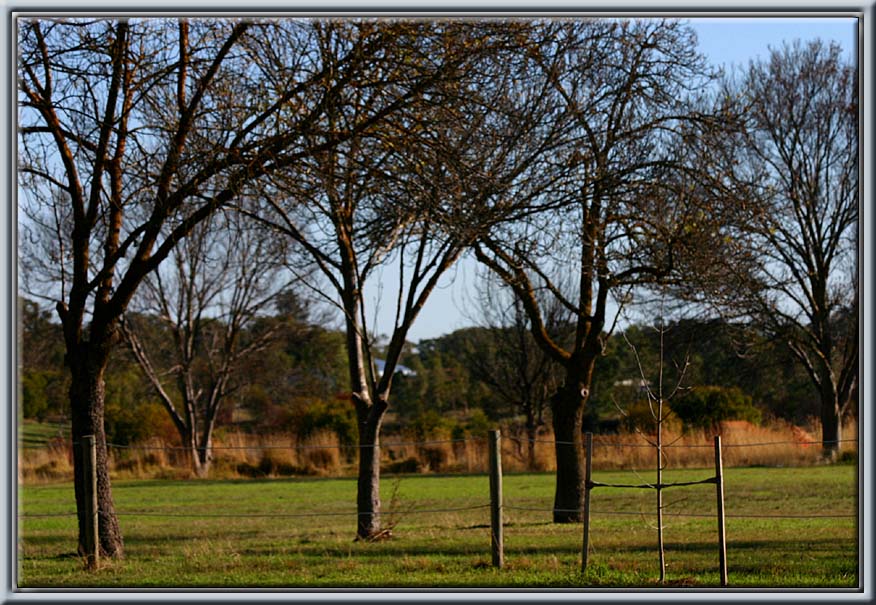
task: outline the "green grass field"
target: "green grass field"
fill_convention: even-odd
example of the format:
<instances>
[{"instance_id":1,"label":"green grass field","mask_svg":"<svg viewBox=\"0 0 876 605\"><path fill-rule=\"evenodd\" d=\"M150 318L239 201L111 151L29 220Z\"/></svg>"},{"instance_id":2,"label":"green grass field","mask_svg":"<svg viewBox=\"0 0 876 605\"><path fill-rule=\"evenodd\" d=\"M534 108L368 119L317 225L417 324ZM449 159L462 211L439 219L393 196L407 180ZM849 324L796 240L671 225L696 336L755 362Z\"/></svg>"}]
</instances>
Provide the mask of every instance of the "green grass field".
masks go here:
<instances>
[{"instance_id":1,"label":"green grass field","mask_svg":"<svg viewBox=\"0 0 876 605\"><path fill-rule=\"evenodd\" d=\"M125 539L126 557L89 574L75 554L76 533L74 516L23 517L19 524L19 587L409 587L618 588L659 587L653 491L607 488L593 490L591 544L588 571L580 574L581 526L549 523L554 481L552 473L505 476L505 569L490 567L488 488L487 476L383 476L384 508L395 510L393 538L375 543L355 542L355 479L294 479L219 481L130 481L114 483L114 497ZM851 465L805 468L733 468L725 470L729 578L731 587L858 587L857 469ZM668 516L665 521L667 587L715 587L719 585L717 539L716 502L713 484L666 490L667 514L708 516ZM20 491L19 515L68 513L74 510L71 483L25 486ZM666 481L687 481L709 477L712 470L668 472ZM638 483L640 478L632 473L594 473L597 481ZM784 520L774 515L799 516ZM307 516L317 512L338 515Z\"/></svg>"}]
</instances>

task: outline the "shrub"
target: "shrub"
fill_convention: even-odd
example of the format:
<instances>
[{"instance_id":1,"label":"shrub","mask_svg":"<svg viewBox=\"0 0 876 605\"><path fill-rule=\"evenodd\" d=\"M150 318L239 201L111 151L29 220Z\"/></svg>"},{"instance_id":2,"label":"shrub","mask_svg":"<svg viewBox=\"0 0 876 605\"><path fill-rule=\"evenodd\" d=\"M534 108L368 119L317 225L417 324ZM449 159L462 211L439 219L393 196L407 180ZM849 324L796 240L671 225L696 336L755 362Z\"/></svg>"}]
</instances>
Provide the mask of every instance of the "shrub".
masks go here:
<instances>
[{"instance_id":1,"label":"shrub","mask_svg":"<svg viewBox=\"0 0 876 605\"><path fill-rule=\"evenodd\" d=\"M319 433L330 432L334 433L342 443L356 443L356 421L355 412L351 404L345 401L326 401L318 400L308 406L298 420L298 439L303 441Z\"/></svg>"},{"instance_id":2,"label":"shrub","mask_svg":"<svg viewBox=\"0 0 876 605\"><path fill-rule=\"evenodd\" d=\"M638 429L647 433L654 424L654 420L647 402L641 400L633 403L625 408L626 413L623 419L625 427L630 433Z\"/></svg>"},{"instance_id":3,"label":"shrub","mask_svg":"<svg viewBox=\"0 0 876 605\"><path fill-rule=\"evenodd\" d=\"M24 418L35 419L41 422L54 415L64 415L68 402L69 377L65 372L56 370L25 369L20 373L21 395L21 406L20 411Z\"/></svg>"},{"instance_id":4,"label":"shrub","mask_svg":"<svg viewBox=\"0 0 876 605\"><path fill-rule=\"evenodd\" d=\"M466 428L471 435L481 436L486 434L493 427L494 423L489 418L481 408L474 408L471 412L468 420L466 424Z\"/></svg>"},{"instance_id":5,"label":"shrub","mask_svg":"<svg viewBox=\"0 0 876 605\"><path fill-rule=\"evenodd\" d=\"M119 403L117 399L107 399L105 422L107 438L108 442L124 445L141 442L151 437L158 437L170 440L178 440L179 436L166 412L157 402L149 401L132 404Z\"/></svg>"},{"instance_id":6,"label":"shrub","mask_svg":"<svg viewBox=\"0 0 876 605\"><path fill-rule=\"evenodd\" d=\"M48 398L46 394L46 389L48 381L45 373L40 372L24 371L21 376L21 387L23 416L26 418L34 418L40 421L44 419L49 407Z\"/></svg>"},{"instance_id":7,"label":"shrub","mask_svg":"<svg viewBox=\"0 0 876 605\"><path fill-rule=\"evenodd\" d=\"M743 420L756 424L760 424L762 417L762 412L753 405L751 398L735 387L729 388L717 386L703 386L693 388L670 401L670 407L682 422L686 428L704 429L715 428L721 421L736 420Z\"/></svg>"},{"instance_id":8,"label":"shrub","mask_svg":"<svg viewBox=\"0 0 876 605\"><path fill-rule=\"evenodd\" d=\"M444 438L451 433L454 425L453 421L445 416L434 410L429 410L416 417L410 425L415 440L422 441Z\"/></svg>"}]
</instances>

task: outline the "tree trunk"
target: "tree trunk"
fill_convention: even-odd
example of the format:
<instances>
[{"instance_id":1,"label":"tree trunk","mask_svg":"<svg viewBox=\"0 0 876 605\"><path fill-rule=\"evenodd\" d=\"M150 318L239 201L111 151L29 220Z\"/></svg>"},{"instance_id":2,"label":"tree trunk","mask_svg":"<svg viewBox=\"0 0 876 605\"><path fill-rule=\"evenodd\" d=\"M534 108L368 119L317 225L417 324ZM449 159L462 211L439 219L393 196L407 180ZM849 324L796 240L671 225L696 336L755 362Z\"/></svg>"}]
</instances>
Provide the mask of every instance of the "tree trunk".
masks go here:
<instances>
[{"instance_id":1,"label":"tree trunk","mask_svg":"<svg viewBox=\"0 0 876 605\"><path fill-rule=\"evenodd\" d=\"M212 464L213 459L212 440L210 435L201 446L197 448L197 454L196 458L197 464L195 471L199 478L204 478L208 477Z\"/></svg>"},{"instance_id":2,"label":"tree trunk","mask_svg":"<svg viewBox=\"0 0 876 605\"><path fill-rule=\"evenodd\" d=\"M832 379L830 368L823 364L820 370L820 391L822 438L822 454L825 461L834 462L839 456L842 425L842 419L841 408L836 387Z\"/></svg>"},{"instance_id":3,"label":"tree trunk","mask_svg":"<svg viewBox=\"0 0 876 605\"><path fill-rule=\"evenodd\" d=\"M531 472L536 470L536 447L537 429L538 427L534 413L533 406L529 405L526 409L526 426L527 444L528 468Z\"/></svg>"},{"instance_id":4,"label":"tree trunk","mask_svg":"<svg viewBox=\"0 0 876 605\"><path fill-rule=\"evenodd\" d=\"M104 425L105 391L104 375L109 355L95 350L95 345L82 345L78 354L68 355L71 374L70 398L72 423L71 427L73 443L80 444L84 435L94 435L96 450L96 466L98 501L100 554L104 557L121 557L123 553L123 541L113 503L108 468L108 458ZM78 446L74 448L74 486L79 528L79 553L85 553L85 534L86 510L82 452Z\"/></svg>"},{"instance_id":5,"label":"tree trunk","mask_svg":"<svg viewBox=\"0 0 876 605\"><path fill-rule=\"evenodd\" d=\"M177 424L177 430L180 438L181 450L185 459L185 462L197 476L200 471L196 445L191 429L181 424Z\"/></svg>"},{"instance_id":6,"label":"tree trunk","mask_svg":"<svg viewBox=\"0 0 876 605\"><path fill-rule=\"evenodd\" d=\"M556 486L553 519L554 523L570 523L582 521L584 470L582 462L583 445L582 436L582 423L585 398L580 392L584 387L576 382L568 381L552 398L552 420L556 443Z\"/></svg>"},{"instance_id":7,"label":"tree trunk","mask_svg":"<svg viewBox=\"0 0 876 605\"><path fill-rule=\"evenodd\" d=\"M359 423L359 458L357 504L357 539L371 539L377 536L381 530L380 513L380 460L379 433L383 414L372 409L370 413L359 415L364 416Z\"/></svg>"},{"instance_id":8,"label":"tree trunk","mask_svg":"<svg viewBox=\"0 0 876 605\"><path fill-rule=\"evenodd\" d=\"M840 411L835 395L828 400L822 400L821 405L822 445L822 451L824 459L830 462L835 461L839 456L842 434L842 420Z\"/></svg>"},{"instance_id":9,"label":"tree trunk","mask_svg":"<svg viewBox=\"0 0 876 605\"><path fill-rule=\"evenodd\" d=\"M199 478L206 478L209 474L214 457L212 437L213 430L215 426L216 414L214 411L210 416L204 419L204 427L201 438L201 442L196 451L197 468L195 470Z\"/></svg>"}]
</instances>

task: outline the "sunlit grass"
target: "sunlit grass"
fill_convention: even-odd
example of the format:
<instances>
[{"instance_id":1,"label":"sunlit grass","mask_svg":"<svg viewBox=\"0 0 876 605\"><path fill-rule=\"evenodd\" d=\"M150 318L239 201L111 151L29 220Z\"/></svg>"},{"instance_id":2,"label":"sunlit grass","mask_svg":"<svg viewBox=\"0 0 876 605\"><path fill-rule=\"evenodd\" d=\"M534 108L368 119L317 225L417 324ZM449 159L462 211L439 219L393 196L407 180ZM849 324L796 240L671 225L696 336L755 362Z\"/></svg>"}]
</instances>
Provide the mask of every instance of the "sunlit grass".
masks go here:
<instances>
[{"instance_id":1,"label":"sunlit grass","mask_svg":"<svg viewBox=\"0 0 876 605\"><path fill-rule=\"evenodd\" d=\"M505 568L497 571L490 566L488 480L485 475L384 477L383 506L395 513L393 539L373 543L355 542L355 480L330 478L202 481L116 481L114 495L125 539L126 559L106 562L98 573L86 573L75 554L76 528L75 517L25 517L20 522L19 583L31 587L383 587L657 587L657 562L653 491L595 488L589 569L580 574L581 526L549 523L554 478L551 474L510 474L505 477ZM731 587L857 587L858 560L857 519L823 515L855 515L857 472L853 465L808 467L726 469L728 557ZM666 541L667 587L714 587L719 585L714 485L667 489ZM21 512L28 515L74 511L72 485L61 483L23 487ZM682 481L708 477L714 471L707 469L669 471L667 481ZM596 478L608 482L635 482L634 473L597 471ZM137 516L134 511L188 516ZM291 516L314 513L341 513L336 516ZM771 515L798 515L802 518L782 519ZM397 485L395 504L389 502Z\"/></svg>"}]
</instances>

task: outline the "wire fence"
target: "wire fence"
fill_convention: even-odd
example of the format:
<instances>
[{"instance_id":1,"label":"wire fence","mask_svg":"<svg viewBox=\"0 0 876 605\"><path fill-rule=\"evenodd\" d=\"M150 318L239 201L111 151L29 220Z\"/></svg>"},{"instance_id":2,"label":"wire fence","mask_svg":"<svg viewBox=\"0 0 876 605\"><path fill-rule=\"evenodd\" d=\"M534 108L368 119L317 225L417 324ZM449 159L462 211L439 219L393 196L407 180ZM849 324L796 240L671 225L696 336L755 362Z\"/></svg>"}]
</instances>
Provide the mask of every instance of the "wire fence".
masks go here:
<instances>
[{"instance_id":1,"label":"wire fence","mask_svg":"<svg viewBox=\"0 0 876 605\"><path fill-rule=\"evenodd\" d=\"M289 450L334 449L370 449L376 447L386 448L421 447L436 445L486 442L485 438L467 437L468 438L437 440L397 442L370 444L345 443L341 444L291 444L287 445L265 444L239 445L212 445L209 449L213 451ZM857 439L822 440L812 441L790 439L764 442L723 443L722 448L766 447L784 445L806 446L823 445L834 445L848 443L858 443ZM141 451L187 452L192 449L184 446L136 444L121 444L106 442L107 449ZM643 448L654 449L655 445L648 443L631 443L594 440L594 446L621 448ZM509 441L519 443L537 443L555 445L580 445L572 441L504 437ZM675 443L662 445L662 449L679 448L697 449L702 448L713 448L712 444ZM50 445L20 444L19 450L44 450ZM78 441L55 441L51 445L63 447L72 447L80 445Z\"/></svg>"},{"instance_id":2,"label":"wire fence","mask_svg":"<svg viewBox=\"0 0 876 605\"><path fill-rule=\"evenodd\" d=\"M175 518L295 518L330 517L348 517L369 515L378 516L390 516L420 514L430 514L484 510L490 508L490 503L474 506L433 509L418 509L399 511L384 511L373 513L365 513L352 510L348 511L333 511L290 513L275 512L271 513L225 513L118 510L114 511L115 516ZM856 519L858 514L808 514L804 515L774 514L727 514L726 519ZM576 509L564 509L522 506L505 504L501 507L506 510L546 513L559 513L580 512ZM590 510L591 514L611 516L648 516L652 511L597 510ZM19 513L18 518L47 518L74 517L78 514L74 511L51 513ZM668 512L664 511L663 516L715 519L715 513L700 513ZM102 510L98 514L107 515Z\"/></svg>"},{"instance_id":3,"label":"wire fence","mask_svg":"<svg viewBox=\"0 0 876 605\"><path fill-rule=\"evenodd\" d=\"M489 509L491 503L457 507L425 508L409 507L402 511L390 510L375 512L360 512L355 510L331 511L221 513L200 511L116 510L113 514L123 517L192 518L278 518L351 517L365 515L384 516L456 513ZM211 449L221 451L340 449L354 447L363 448L375 446L365 445L254 444L250 445L216 445ZM730 514L725 515L729 519L770 519L857 518L856 514L835 513L791 514ZM379 445L384 448L403 447L425 447L439 445L473 443L484 443L486 438L469 437L462 439L448 439L417 441L398 441ZM108 442L106 448L124 451L166 451L171 452L192 451L180 446L134 444L119 444ZM783 445L821 445L828 442L817 441L782 440L754 443L723 443L724 448L749 448ZM534 512L547 514L562 513L577 513L581 511L546 507L523 506L513 503L503 503L502 508L506 511ZM658 484L646 482L640 483L618 483L590 481L591 487L655 489ZM18 517L23 519L36 518L74 517L78 514L74 511L31 513L19 512ZM590 514L612 516L645 516L654 512L626 510L603 510L595 509ZM594 450L600 447L655 447L646 443L618 443L607 440L593 441ZM688 486L715 483L715 476L700 480L660 483L660 488ZM553 445L571 445L575 442L566 441L507 437L508 441L522 443L547 443ZM670 517L714 518L715 513L681 512L664 511L664 515ZM713 444L685 443L666 447L689 448L713 448ZM857 443L857 439L842 439L832 443ZM21 449L45 448L45 446L20 445ZM66 446L78 446L78 441L67 441Z\"/></svg>"},{"instance_id":4,"label":"wire fence","mask_svg":"<svg viewBox=\"0 0 876 605\"><path fill-rule=\"evenodd\" d=\"M676 447L715 449L715 476L697 480L664 482L658 469L657 482L646 481L633 469L642 483L595 481L592 477L592 457L595 449L606 446L660 449L651 444L594 443L592 434L586 434L586 471L582 507L573 509L532 505L527 506L515 497L508 501L502 494L501 447L499 431L493 430L488 439L457 439L392 442L383 447L423 447L487 442L489 453L489 501L461 506L426 507L410 503L400 508L394 492L390 505L382 510L205 510L201 508L168 510L137 508L101 509L97 492L96 445L93 436L82 436L81 448L84 506L79 511L18 512L19 521L50 518L78 519L81 541L84 530L85 558L87 569L97 569L99 556L99 527L125 517L155 519L172 524L174 519L193 519L200 522L221 521L224 527L230 527L228 521L259 520L269 522L294 519L307 520L300 528L295 524L294 532L304 529L309 536L317 518L355 518L361 530L363 522L369 526L376 519L379 530L374 539L392 531L405 516L448 514L459 516L444 518L443 524L452 523L451 527L441 527L428 520L430 531L449 530L489 529L489 541L493 567L504 566L504 528L520 523L528 525L527 515L551 516L555 519L579 520L583 526L583 545L581 551L581 570L586 572L590 546L591 516L640 518L650 526L650 518L656 515L657 525L662 533L665 518L718 519L719 570L722 588L728 585L726 520L777 520L854 519L859 515L844 512L776 513L726 512L722 474L721 437L715 436L713 445L696 443L672 443ZM657 489L658 500L657 509L630 510L622 505L611 509L590 508L592 488ZM672 487L697 486L714 484L717 491L717 511L667 510L660 499L660 490ZM216 450L296 450L344 448L341 444L290 444L286 445L266 444L216 446ZM134 445L106 443L106 448L124 451L138 450L193 451L179 446ZM823 442L807 442L794 439L753 443L728 443L723 447L748 448L782 445L797 445ZM489 511L489 523L467 525L463 519ZM514 437L508 440L520 444L537 440ZM834 443L857 443L857 439L846 439ZM574 442L550 441L555 446ZM661 532L660 542L662 566L663 545ZM209 506L222 506L223 502L217 501ZM80 442L72 441L70 446L80 446Z\"/></svg>"},{"instance_id":5,"label":"wire fence","mask_svg":"<svg viewBox=\"0 0 876 605\"><path fill-rule=\"evenodd\" d=\"M330 517L346 517L367 515L384 516L456 513L489 509L491 505L487 503L460 507L422 508L409 507L401 511L360 512L355 510L335 511L258 512L235 513L147 510L115 510L115 515L122 517L193 518L240 518L277 519ZM219 451L306 450L319 449L368 448L373 445L327 445L291 444L286 445L268 444L240 445L215 445L211 449ZM730 514L725 515L729 519L848 519L857 518L856 514ZM420 441L397 441L378 445L383 448L422 447L486 442L486 438L469 437L462 439L440 439ZM179 446L105 443L108 449L123 451L144 451L189 452L193 450ZM748 443L723 443L723 448L751 448L784 445L821 445L828 442L816 441L789 440ZM559 513L580 513L580 511L545 507L522 506L514 503L506 503L501 506L506 511L534 512L550 514ZM653 489L659 486L653 483L612 483L592 481L589 485L596 487ZM590 514L612 516L646 516L656 514L655 511L609 510L591 510ZM18 517L22 519L64 517L75 517L77 512L18 513ZM601 440L593 443L594 447L655 448L649 443L620 443ZM515 437L507 437L508 441L520 443L545 443L553 445L577 445L576 442ZM715 476L696 481L684 481L660 484L660 488L676 487L715 483ZM670 517L714 518L715 513L679 512L664 511L664 515ZM690 448L713 448L713 444L688 443L676 444L663 447ZM21 444L20 449L45 449L45 446ZM842 439L832 443L857 443L857 439ZM78 446L78 441L67 441L67 446Z\"/></svg>"},{"instance_id":6,"label":"wire fence","mask_svg":"<svg viewBox=\"0 0 876 605\"><path fill-rule=\"evenodd\" d=\"M811 441L797 440L787 440L764 442L744 442L733 444L724 443L721 447L755 447L785 445L799 445L803 446L814 445L828 445L844 443L857 443L857 439L842 439L838 440ZM603 447L634 448L647 448L654 449L654 445L650 443L630 443L593 440L594 444ZM576 442L571 441L532 439L508 437L509 441L519 442L523 443L528 442L561 445L576 445ZM661 445L662 449L673 448L714 448L713 444L670 444Z\"/></svg>"},{"instance_id":7,"label":"wire fence","mask_svg":"<svg viewBox=\"0 0 876 605\"><path fill-rule=\"evenodd\" d=\"M365 513L352 510L347 511L284 513L280 512L264 513L227 513L117 510L113 513L119 517L136 517L210 519L278 519L369 516L386 517L404 515L455 513L488 509L490 504L472 506L431 509L418 509L401 511L385 511L374 513ZM840 519L858 519L858 514L726 514L724 518L731 519L785 520ZM592 515L649 517L654 511L612 510L602 510L596 509L590 511ZM557 512L580 512L576 510L521 506L505 504L502 508L507 511L535 512L549 514ZM53 513L19 513L17 518L24 519L51 518L73 518L78 514L74 511ZM663 511L663 517L694 518L715 519L715 513L696 513ZM506 519L505 524L514 522ZM106 515L101 510L100 515Z\"/></svg>"},{"instance_id":8,"label":"wire fence","mask_svg":"<svg viewBox=\"0 0 876 605\"><path fill-rule=\"evenodd\" d=\"M478 505L461 507L452 507L432 509L407 509L400 511L359 512L354 510L344 511L321 511L293 513L274 512L270 513L219 513L152 511L118 510L113 513L118 516L135 516L154 517L217 518L298 518L348 516L363 516L367 515L380 516L391 516L415 514L426 514L460 512L489 509L490 503ZM19 513L19 518L64 517L69 517L78 515L74 512L42 513ZM103 511L98 511L102 516L107 514Z\"/></svg>"},{"instance_id":9,"label":"wire fence","mask_svg":"<svg viewBox=\"0 0 876 605\"><path fill-rule=\"evenodd\" d=\"M726 514L725 518L752 519L799 519L822 518L857 518L857 515L853 514L779 515L763 514ZM638 516L646 516L653 513L653 511L646 511L602 510L596 509L589 513L599 515ZM548 509L531 507L524 507L505 504L503 508L509 510L515 510L535 512L558 512L565 513L580 512L575 509L558 509L552 508ZM715 519L715 513L698 513L670 512L664 511L662 515L673 517L686 517Z\"/></svg>"},{"instance_id":10,"label":"wire fence","mask_svg":"<svg viewBox=\"0 0 876 605\"><path fill-rule=\"evenodd\" d=\"M280 450L338 449L368 449L376 447L388 448L399 447L424 446L444 444L452 444L484 441L484 438L468 438L437 440L382 443L366 445L353 443L335 444L294 444L286 445L264 444L240 445L212 445L209 449L215 451ZM119 450L183 452L190 451L191 448L180 446L137 444L121 444L106 442L106 448ZM47 445L31 445L25 444L18 447L22 449L45 449ZM59 445L70 447L81 445L76 441L55 442Z\"/></svg>"}]
</instances>

